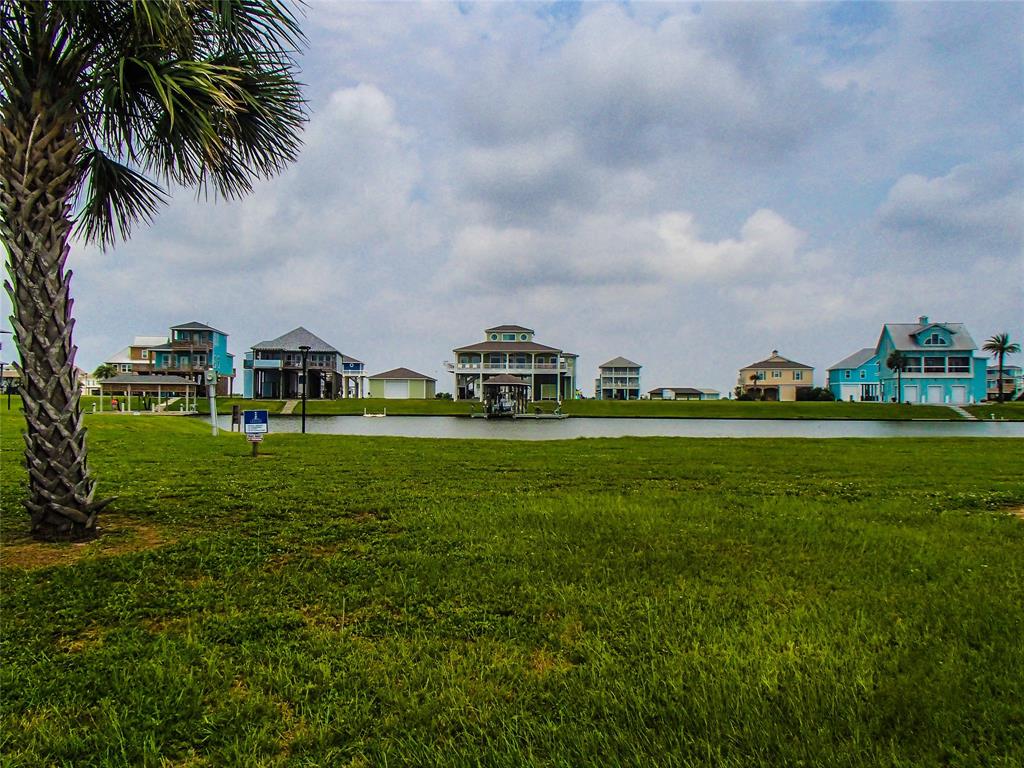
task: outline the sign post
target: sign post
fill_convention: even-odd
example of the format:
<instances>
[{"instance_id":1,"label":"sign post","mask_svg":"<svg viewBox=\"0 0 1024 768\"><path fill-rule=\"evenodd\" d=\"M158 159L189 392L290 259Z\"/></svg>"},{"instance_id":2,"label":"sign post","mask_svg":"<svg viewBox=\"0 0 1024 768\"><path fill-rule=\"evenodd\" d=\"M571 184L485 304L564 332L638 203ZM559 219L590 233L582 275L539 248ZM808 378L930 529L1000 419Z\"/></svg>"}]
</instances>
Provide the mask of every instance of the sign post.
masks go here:
<instances>
[{"instance_id":1,"label":"sign post","mask_svg":"<svg viewBox=\"0 0 1024 768\"><path fill-rule=\"evenodd\" d=\"M215 369L211 367L205 370L205 380L208 392L212 432L212 436L217 436L218 432L216 403L216 395L217 373Z\"/></svg>"},{"instance_id":2,"label":"sign post","mask_svg":"<svg viewBox=\"0 0 1024 768\"><path fill-rule=\"evenodd\" d=\"M258 444L263 441L263 436L269 432L269 419L267 410L247 410L242 413L243 419L243 431L252 445L252 457L258 456Z\"/></svg>"}]
</instances>

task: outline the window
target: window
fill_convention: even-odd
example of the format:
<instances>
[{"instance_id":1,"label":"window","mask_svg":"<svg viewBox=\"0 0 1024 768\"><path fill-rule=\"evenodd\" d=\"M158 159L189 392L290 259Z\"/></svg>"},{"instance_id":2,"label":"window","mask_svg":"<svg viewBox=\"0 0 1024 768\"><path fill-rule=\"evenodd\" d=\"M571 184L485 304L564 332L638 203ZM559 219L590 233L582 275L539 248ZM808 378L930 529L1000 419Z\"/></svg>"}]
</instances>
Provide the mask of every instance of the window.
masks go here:
<instances>
[{"instance_id":1,"label":"window","mask_svg":"<svg viewBox=\"0 0 1024 768\"><path fill-rule=\"evenodd\" d=\"M850 370L845 370L845 374L844 378L847 379L851 379L852 375L852 371Z\"/></svg>"},{"instance_id":2,"label":"window","mask_svg":"<svg viewBox=\"0 0 1024 768\"><path fill-rule=\"evenodd\" d=\"M490 334L490 340L493 341L497 341L499 336L495 333L491 333L493 334Z\"/></svg>"},{"instance_id":3,"label":"window","mask_svg":"<svg viewBox=\"0 0 1024 768\"><path fill-rule=\"evenodd\" d=\"M524 333L520 335L520 341L527 341L528 337L527 334Z\"/></svg>"},{"instance_id":4,"label":"window","mask_svg":"<svg viewBox=\"0 0 1024 768\"><path fill-rule=\"evenodd\" d=\"M924 372L929 373L944 373L946 369L945 362L945 357L924 357Z\"/></svg>"},{"instance_id":5,"label":"window","mask_svg":"<svg viewBox=\"0 0 1024 768\"><path fill-rule=\"evenodd\" d=\"M467 354L462 354L459 358L459 363L464 365L469 363L469 355Z\"/></svg>"},{"instance_id":6,"label":"window","mask_svg":"<svg viewBox=\"0 0 1024 768\"><path fill-rule=\"evenodd\" d=\"M500 365L503 361L501 353L490 353L488 356L488 364L493 366Z\"/></svg>"},{"instance_id":7,"label":"window","mask_svg":"<svg viewBox=\"0 0 1024 768\"><path fill-rule=\"evenodd\" d=\"M782 377L782 371L778 370L773 370L771 373L771 377L774 379L781 379Z\"/></svg>"},{"instance_id":8,"label":"window","mask_svg":"<svg viewBox=\"0 0 1024 768\"><path fill-rule=\"evenodd\" d=\"M513 333L502 333L502 341L514 342L517 336Z\"/></svg>"},{"instance_id":9,"label":"window","mask_svg":"<svg viewBox=\"0 0 1024 768\"><path fill-rule=\"evenodd\" d=\"M795 380L799 381L803 379L803 371L798 370L794 372L794 380Z\"/></svg>"},{"instance_id":10,"label":"window","mask_svg":"<svg viewBox=\"0 0 1024 768\"><path fill-rule=\"evenodd\" d=\"M938 332L934 332L923 341L924 345L934 346L945 345L948 343Z\"/></svg>"},{"instance_id":11,"label":"window","mask_svg":"<svg viewBox=\"0 0 1024 768\"><path fill-rule=\"evenodd\" d=\"M131 365L129 364L121 364L120 367L120 371L123 372L127 373L131 372Z\"/></svg>"},{"instance_id":12,"label":"window","mask_svg":"<svg viewBox=\"0 0 1024 768\"><path fill-rule=\"evenodd\" d=\"M948 358L948 372L967 373L970 371L970 358L965 356L952 356Z\"/></svg>"},{"instance_id":13,"label":"window","mask_svg":"<svg viewBox=\"0 0 1024 768\"><path fill-rule=\"evenodd\" d=\"M916 356L909 356L905 358L905 365L904 372L910 372L917 373L921 372L922 368L921 358Z\"/></svg>"},{"instance_id":14,"label":"window","mask_svg":"<svg viewBox=\"0 0 1024 768\"><path fill-rule=\"evenodd\" d=\"M860 377L861 379L865 379L866 377L866 371L862 370L860 372Z\"/></svg>"}]
</instances>

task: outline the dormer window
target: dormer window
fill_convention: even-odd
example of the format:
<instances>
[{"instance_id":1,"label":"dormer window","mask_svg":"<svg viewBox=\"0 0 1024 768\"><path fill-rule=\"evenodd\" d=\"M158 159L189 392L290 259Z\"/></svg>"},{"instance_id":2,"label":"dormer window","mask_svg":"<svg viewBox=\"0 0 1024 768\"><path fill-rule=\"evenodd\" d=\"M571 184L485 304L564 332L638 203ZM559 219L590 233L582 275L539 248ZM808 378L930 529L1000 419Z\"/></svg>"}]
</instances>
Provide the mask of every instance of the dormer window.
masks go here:
<instances>
[{"instance_id":1,"label":"dormer window","mask_svg":"<svg viewBox=\"0 0 1024 768\"><path fill-rule=\"evenodd\" d=\"M493 341L497 341L498 339L498 334L494 333L490 334L490 340Z\"/></svg>"},{"instance_id":2,"label":"dormer window","mask_svg":"<svg viewBox=\"0 0 1024 768\"><path fill-rule=\"evenodd\" d=\"M502 333L502 341L507 342L513 342L517 339L515 333Z\"/></svg>"},{"instance_id":3,"label":"dormer window","mask_svg":"<svg viewBox=\"0 0 1024 768\"><path fill-rule=\"evenodd\" d=\"M946 345L949 343L938 333L933 331L923 342L924 345L933 346Z\"/></svg>"},{"instance_id":4,"label":"dormer window","mask_svg":"<svg viewBox=\"0 0 1024 768\"><path fill-rule=\"evenodd\" d=\"M520 341L524 341L523 342L527 341L528 338L527 334L523 333L524 334L520 334Z\"/></svg>"}]
</instances>

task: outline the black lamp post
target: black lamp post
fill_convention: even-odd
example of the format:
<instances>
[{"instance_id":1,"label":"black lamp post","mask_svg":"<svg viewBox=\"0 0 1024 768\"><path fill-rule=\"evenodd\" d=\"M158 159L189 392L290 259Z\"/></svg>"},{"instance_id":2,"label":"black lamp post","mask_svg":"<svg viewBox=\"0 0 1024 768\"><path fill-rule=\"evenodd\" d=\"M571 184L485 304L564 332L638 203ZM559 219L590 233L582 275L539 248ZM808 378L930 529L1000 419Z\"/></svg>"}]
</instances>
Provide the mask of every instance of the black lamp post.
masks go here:
<instances>
[{"instance_id":1,"label":"black lamp post","mask_svg":"<svg viewBox=\"0 0 1024 768\"><path fill-rule=\"evenodd\" d=\"M302 357L302 404L301 427L301 431L304 435L306 431L306 409L308 370L307 364L308 360L308 353L310 349L310 345L302 345L299 347Z\"/></svg>"}]
</instances>

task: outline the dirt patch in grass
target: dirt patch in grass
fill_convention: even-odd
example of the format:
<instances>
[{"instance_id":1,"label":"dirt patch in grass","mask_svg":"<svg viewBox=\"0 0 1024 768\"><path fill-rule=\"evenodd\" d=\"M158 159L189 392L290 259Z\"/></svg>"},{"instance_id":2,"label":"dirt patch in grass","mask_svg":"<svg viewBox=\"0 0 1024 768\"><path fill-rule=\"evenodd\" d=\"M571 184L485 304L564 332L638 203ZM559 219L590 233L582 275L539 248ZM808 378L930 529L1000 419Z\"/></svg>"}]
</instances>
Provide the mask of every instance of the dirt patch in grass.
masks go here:
<instances>
[{"instance_id":1,"label":"dirt patch in grass","mask_svg":"<svg viewBox=\"0 0 1024 768\"><path fill-rule=\"evenodd\" d=\"M574 665L567 660L556 655L545 649L540 649L535 651L531 654L529 667L532 673L539 677L546 677L553 673L563 674L571 670Z\"/></svg>"},{"instance_id":2,"label":"dirt patch in grass","mask_svg":"<svg viewBox=\"0 0 1024 768\"><path fill-rule=\"evenodd\" d=\"M107 631L104 627L93 626L87 628L76 635L71 637L63 637L58 642L59 647L70 653L77 653L82 651L89 647L101 644Z\"/></svg>"},{"instance_id":3,"label":"dirt patch in grass","mask_svg":"<svg viewBox=\"0 0 1024 768\"><path fill-rule=\"evenodd\" d=\"M176 540L160 527L148 521L133 519L120 515L106 515L101 517L100 534L96 539L87 542L73 543L51 543L35 541L27 532L8 538L0 549L0 568L32 570L45 567L72 565L87 559L118 556L156 548L172 543Z\"/></svg>"},{"instance_id":4,"label":"dirt patch in grass","mask_svg":"<svg viewBox=\"0 0 1024 768\"><path fill-rule=\"evenodd\" d=\"M1019 519L1024 520L1024 507L1020 507L1011 511L1013 515L1017 516Z\"/></svg>"}]
</instances>

